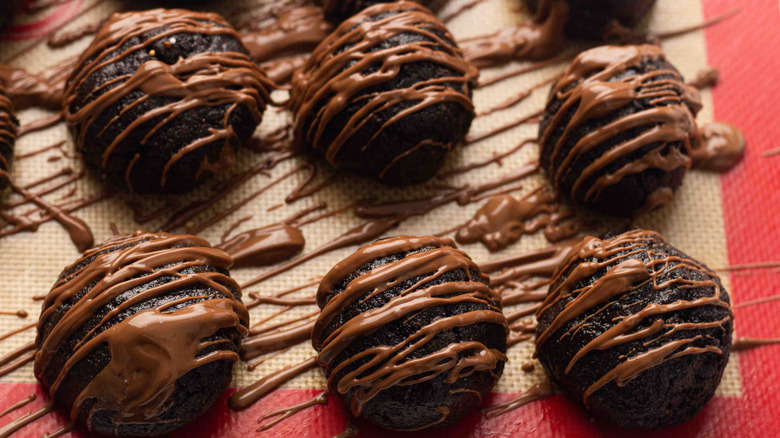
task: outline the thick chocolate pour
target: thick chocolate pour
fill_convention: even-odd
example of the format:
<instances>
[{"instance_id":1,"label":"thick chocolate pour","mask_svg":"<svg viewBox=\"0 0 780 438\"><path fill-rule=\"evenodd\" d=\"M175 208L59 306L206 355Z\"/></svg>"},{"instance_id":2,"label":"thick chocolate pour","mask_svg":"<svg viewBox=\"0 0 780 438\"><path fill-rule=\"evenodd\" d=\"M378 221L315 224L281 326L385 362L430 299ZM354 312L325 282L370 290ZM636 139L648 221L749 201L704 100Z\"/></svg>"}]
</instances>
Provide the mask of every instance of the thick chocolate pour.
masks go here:
<instances>
[{"instance_id":1,"label":"thick chocolate pour","mask_svg":"<svg viewBox=\"0 0 780 438\"><path fill-rule=\"evenodd\" d=\"M244 232L217 246L229 254L233 259L235 267L265 266L289 259L298 254L302 251L305 243L304 235L297 228L284 224L274 224L269 226Z\"/></svg>"},{"instance_id":2,"label":"thick chocolate pour","mask_svg":"<svg viewBox=\"0 0 780 438\"><path fill-rule=\"evenodd\" d=\"M692 150L693 167L716 172L727 172L736 166L743 158L745 151L745 139L739 128L724 122L712 122L700 128L701 144Z\"/></svg>"},{"instance_id":3,"label":"thick chocolate pour","mask_svg":"<svg viewBox=\"0 0 780 438\"><path fill-rule=\"evenodd\" d=\"M323 278L317 293L317 300L321 312L311 332L313 346L319 352L318 361L320 365L332 370L329 376L329 387L343 394L357 387L350 409L355 416L359 416L363 405L381 391L404 382L429 380L441 374L446 374L445 382L452 383L474 371L490 371L507 359L503 352L489 348L477 341L453 343L438 352L414 360L403 360L409 353L422 347L439 333L458 327L484 322L506 326L506 321L498 304L502 298L491 288L471 277L471 272L479 272L477 265L464 253L454 248L454 243L448 239L403 236L383 240L360 247L355 253L339 263ZM413 336L396 345L371 348L339 363L332 362L358 337L375 330L392 321L408 317L433 306L454 305L462 302L475 302L484 304L488 310L479 310L439 319L423 327ZM344 322L326 338L323 331L349 305L357 300L365 300L393 286L420 276L424 278L379 307L361 313ZM362 266L377 259L410 251L419 251L365 273L349 281L343 291L326 301L326 296L341 282ZM449 282L414 291L417 285L426 283L451 270L463 270L470 277L468 282ZM366 357L373 357L370 361L334 380L339 371Z\"/></svg>"},{"instance_id":4,"label":"thick chocolate pour","mask_svg":"<svg viewBox=\"0 0 780 438\"><path fill-rule=\"evenodd\" d=\"M153 59L146 61L130 76L114 82L111 88L76 107L79 90L92 75L109 64L141 51L147 51L150 44L184 33L215 35L225 35L240 39L235 30L219 15L181 10L154 9L142 12L118 13L113 15L97 34L94 41L82 55L66 85L64 103L64 117L74 135L77 150L83 151L92 125L106 110L124 99L134 90L142 90L145 96L124 105L124 109L138 105L150 95L177 99L144 113L115 136L102 154L101 166L104 171L113 153L136 128L164 114L168 115L164 123L159 123L147 133L142 141L142 145L169 121L186 111L201 106L229 106L221 129L213 129L210 135L183 146L165 165L160 180L160 186L165 186L169 169L190 153L215 142L229 142L238 138L229 123L232 113L240 106L246 107L256 122L260 122L273 85L247 54L236 52L198 53L169 64ZM198 173L205 171L217 173L232 165L232 146L226 145L218 162L204 160ZM155 31L159 32L141 43L119 52L121 46L129 39ZM133 189L130 177L135 163L143 157L137 153L126 169L127 188ZM117 116L108 126L117 121Z\"/></svg>"},{"instance_id":5,"label":"thick chocolate pour","mask_svg":"<svg viewBox=\"0 0 780 438\"><path fill-rule=\"evenodd\" d=\"M384 122L372 139L402 118L435 104L452 102L473 113L473 105L469 96L478 76L476 68L464 60L447 29L431 12L416 3L402 1L374 5L345 21L316 48L302 69L296 72L293 79L290 108L295 114L295 139L299 147L309 146L322 152L328 161L336 168L339 164L336 158L342 148L367 120L396 105L406 102L415 103ZM427 80L407 87L363 94L366 90L395 79L404 65L416 62L430 62L454 71L454 75ZM342 131L330 142L323 139L324 131L338 113L359 100L364 105L346 122ZM381 49L382 42L404 33L421 35L427 41L416 41ZM428 147L451 149L454 145L429 141L416 146L410 150ZM380 179L404 154L390 161L380 175Z\"/></svg>"},{"instance_id":6,"label":"thick chocolate pour","mask_svg":"<svg viewBox=\"0 0 780 438\"><path fill-rule=\"evenodd\" d=\"M637 247L661 239L656 232L635 229L609 240L587 237L570 251L550 281L553 287L537 312L537 319L562 300L573 298L537 338L536 347L537 353L558 329L593 308L609 305L613 299L630 294L639 287L650 284L654 290L661 290L674 283L676 288L711 288L713 294L690 301L681 300L666 304L652 303L616 323L612 328L597 336L575 354L567 365L565 373L569 373L578 360L593 350L600 350L655 335L654 340L662 343L642 352L637 352L625 358L584 391L583 402L587 404L591 394L612 381L620 386L647 370L668 360L685 355L709 353L723 354L721 349L712 345L701 347L689 345L701 339L700 335L665 342L661 342L665 333L717 327L722 327L733 319L732 315L718 321L691 323L669 324L662 319L655 320L648 328L633 330L649 317L704 306L715 306L730 309L729 303L721 298L721 288L715 280L691 280L680 277L669 279L668 273L680 267L701 272L710 277L718 277L715 273L692 259L658 255L647 262L629 256L646 250ZM596 281L579 289L577 285L605 268L607 272ZM567 331L567 335L584 325L584 321ZM567 276L562 282L561 277L565 272Z\"/></svg>"},{"instance_id":7,"label":"thick chocolate pour","mask_svg":"<svg viewBox=\"0 0 780 438\"><path fill-rule=\"evenodd\" d=\"M520 24L506 28L494 34L461 40L465 58L479 68L484 68L498 66L513 61L522 61L526 60L537 61L544 60L554 57L563 50L566 41L564 30L569 17L569 7L566 0L544 0L532 24Z\"/></svg>"},{"instance_id":8,"label":"thick chocolate pour","mask_svg":"<svg viewBox=\"0 0 780 438\"><path fill-rule=\"evenodd\" d=\"M659 47L651 45L635 46L603 46L582 53L565 69L561 78L553 87L551 95L563 103L540 134L540 144L552 150L549 166L546 170L555 188L560 191L573 162L611 139L631 130L645 128L644 132L612 147L581 172L572 185L569 198L591 202L598 198L603 190L617 183L625 177L652 169L668 171L691 166L691 152L699 142L694 115L701 107L700 96L695 88L685 85L677 72L669 69L659 69L626 77L619 81L611 80L646 62L663 61L665 56ZM654 107L619 118L586 134L563 157L559 157L569 135L591 120L606 116L639 99L648 100ZM671 189L662 186L636 214L648 211L671 201ZM617 160L653 144L659 145L640 157L632 160L615 171L593 178ZM554 132L563 131L555 144L548 145ZM570 120L564 120L564 115L572 108L577 108ZM680 143L682 148L667 148L671 143ZM586 188L586 181L592 181Z\"/></svg>"},{"instance_id":9,"label":"thick chocolate pour","mask_svg":"<svg viewBox=\"0 0 780 438\"><path fill-rule=\"evenodd\" d=\"M38 328L38 351L35 357L35 374L54 398L73 365L102 345L107 345L111 355L110 361L79 394L69 414L75 421L80 403L89 398L98 398L100 406L118 410L123 420L143 420L162 412L177 380L188 372L205 364L222 360L238 361L238 355L228 349L218 349L201 356L199 352L212 342L203 341L223 328L236 328L244 335L248 329L248 311L234 292L241 290L231 277L218 272L193 272L192 268L202 267L229 268L232 263L231 258L221 250L211 248L207 242L194 236L139 232L130 235L117 237L86 252L70 269L76 270L57 282L44 302ZM117 305L81 338L52 382L46 376L52 359L62 344L78 333L95 313L124 293L162 277L173 277L173 280L150 287ZM114 324L110 322L137 303L161 296L180 287L199 284L206 286L224 296L187 297L136 313ZM69 302L83 293L49 329L47 322ZM125 380L126 370L143 370L136 379ZM138 277L142 271L149 274Z\"/></svg>"}]
</instances>

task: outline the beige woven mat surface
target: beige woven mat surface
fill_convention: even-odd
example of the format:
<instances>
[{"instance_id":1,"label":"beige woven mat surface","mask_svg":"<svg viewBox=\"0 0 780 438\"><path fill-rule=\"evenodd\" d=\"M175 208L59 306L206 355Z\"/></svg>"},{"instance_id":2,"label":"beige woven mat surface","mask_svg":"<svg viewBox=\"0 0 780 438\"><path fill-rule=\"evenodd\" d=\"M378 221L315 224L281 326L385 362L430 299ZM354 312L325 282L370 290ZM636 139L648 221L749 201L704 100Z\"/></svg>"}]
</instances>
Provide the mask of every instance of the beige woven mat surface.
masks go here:
<instances>
[{"instance_id":1,"label":"beige woven mat surface","mask_svg":"<svg viewBox=\"0 0 780 438\"><path fill-rule=\"evenodd\" d=\"M40 313L40 304L30 297L48 292L62 268L79 256L65 231L57 223L48 222L35 233L24 233L0 239L0 310L27 310L30 314L26 321L12 316L0 316L0 334L29 323ZM670 242L714 268L728 263L718 174L692 170L670 206L639 219L635 225L660 231ZM268 212L269 208L282 202L306 175L299 171L201 235L216 243L227 227L242 218L252 216L237 231L255 228L279 221L304 208L325 201L331 211L361 198L410 199L433 193L429 187L390 189L351 175L313 196ZM487 0L448 24L456 38L487 34L529 17L519 10L520 0ZM126 204L133 196L116 196L75 213L90 225L98 242L110 237L112 221L125 233L139 228ZM527 124L465 149L455 149L444 170L479 161L514 147L521 138L535 137L538 125ZM701 0L659 0L645 26L654 31L667 31L702 22ZM447 205L425 216L407 220L391 234L433 234L463 223L480 207L479 203L466 206ZM266 294L300 285L327 272L334 264L355 249L347 248L318 258L276 278L244 291ZM707 65L704 34L697 32L662 42L669 59L689 78ZM491 107L516 92L527 89L561 70L562 64L537 71L474 92L477 111ZM501 392L521 392L544 377L540 366L532 373L523 373L519 367L531 358L532 343L521 343L509 351L510 362L495 390ZM67 166L77 171L83 168L78 158L62 157L59 161L49 162L49 157L62 155L54 151L18 162L11 176L21 185L52 174ZM12 62L33 72L41 72L63 60L81 53L92 38L86 38L59 50L41 43ZM533 144L497 163L434 183L460 184L495 178L538 157L538 148ZM548 89L537 90L522 104L474 121L470 134L477 135L543 108ZM306 342L248 372L244 364L237 365L234 386L243 386L270 372L313 355L312 347ZM362 222L351 214L344 214L303 227L308 252ZM302 163L303 157L277 165L269 177L257 177L201 215L199 220L234 203ZM50 129L24 136L16 145L17 156L66 139L69 151L74 147L63 123ZM542 234L527 237L499 253L490 254L481 244L467 245L463 248L478 262L539 248L547 244ZM79 0L83 14L63 28L73 29L98 21L124 6L118 0L103 0L90 10L97 0ZM733 356L719 390L719 396L741 396L741 388L737 362ZM269 109L256 135L261 135L290 122L290 113ZM324 388L325 381L320 370L313 370L287 384L296 388ZM230 20L236 7L269 0L213 1L212 8ZM34 339L32 330L0 343L0 355ZM30 364L0 380L10 382L35 382ZM77 183L78 194L88 195L100 192L99 182L87 177ZM1 41L0 59L6 58L30 42ZM701 123L712 121L712 103L709 91L703 91L704 108L698 118ZM241 282L260 274L264 269L236 269L231 273ZM245 150L235 173L263 158ZM254 322L280 309L265 304L252 311ZM48 114L34 108L18 114L23 124ZM484 79L518 67L515 62L505 67L485 70L480 75ZM450 0L439 14L449 13L471 0ZM545 183L541 177L532 177L518 195ZM305 306L287 313L289 319L315 310ZM143 225L153 231L163 224L161 219ZM68 188L46 196L53 201L67 192ZM317 178L325 178L330 172L322 162L317 163L323 170ZM183 198L192 199L209 192L202 190ZM162 199L145 202L163 205ZM312 294L313 287L300 293ZM274 96L284 99L284 91Z\"/></svg>"}]
</instances>

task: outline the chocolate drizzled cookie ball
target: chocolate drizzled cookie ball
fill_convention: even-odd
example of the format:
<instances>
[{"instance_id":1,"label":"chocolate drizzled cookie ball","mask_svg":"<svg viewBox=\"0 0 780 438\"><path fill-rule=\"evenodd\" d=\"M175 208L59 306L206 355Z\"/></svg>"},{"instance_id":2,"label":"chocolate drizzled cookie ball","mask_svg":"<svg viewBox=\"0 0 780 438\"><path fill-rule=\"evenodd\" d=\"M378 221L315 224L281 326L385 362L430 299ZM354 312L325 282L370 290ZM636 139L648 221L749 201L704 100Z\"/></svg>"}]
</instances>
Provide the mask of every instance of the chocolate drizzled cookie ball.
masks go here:
<instances>
[{"instance_id":1,"label":"chocolate drizzled cookie ball","mask_svg":"<svg viewBox=\"0 0 780 438\"><path fill-rule=\"evenodd\" d=\"M655 0L567 0L570 7L570 16L565 30L569 36L577 38L602 39L616 33L624 33L635 27L647 14L655 3ZM533 13L550 0L524 0Z\"/></svg>"},{"instance_id":2,"label":"chocolate drizzled cookie ball","mask_svg":"<svg viewBox=\"0 0 780 438\"><path fill-rule=\"evenodd\" d=\"M178 193L188 191L210 176L227 168L233 163L235 150L249 139L260 122L272 85L247 52L234 29L221 17L215 14L176 10L155 9L146 11L114 14L97 34L95 40L81 57L66 86L64 102L64 115L79 150L90 167L116 187L141 193Z\"/></svg>"},{"instance_id":3,"label":"chocolate drizzled cookie ball","mask_svg":"<svg viewBox=\"0 0 780 438\"><path fill-rule=\"evenodd\" d=\"M548 296L537 313L538 324L536 350L539 358L551 377L574 398L580 400L592 414L623 427L660 428L680 423L694 417L713 395L721 379L730 352L733 322L729 296L716 274L704 265L669 245L657 234L650 231L636 230L608 239L586 238L573 248L552 278Z\"/></svg>"},{"instance_id":4,"label":"chocolate drizzled cookie ball","mask_svg":"<svg viewBox=\"0 0 780 438\"><path fill-rule=\"evenodd\" d=\"M402 1L374 5L347 20L316 48L304 67L293 77L290 107L295 114L295 137L297 145L322 153L331 165L368 176L388 184L397 185L419 183L430 179L441 167L447 154L466 134L474 116L471 94L478 74L476 69L466 61L443 24L426 9L415 3Z\"/></svg>"},{"instance_id":5,"label":"chocolate drizzled cookie ball","mask_svg":"<svg viewBox=\"0 0 780 438\"><path fill-rule=\"evenodd\" d=\"M694 117L701 107L699 91L686 85L678 71L668 62L659 47L650 45L635 46L603 46L583 52L564 71L561 78L553 85L540 127L541 163L555 188L565 197L581 205L614 216L635 216L669 203L691 164L691 151L700 141Z\"/></svg>"},{"instance_id":6,"label":"chocolate drizzled cookie ball","mask_svg":"<svg viewBox=\"0 0 780 438\"><path fill-rule=\"evenodd\" d=\"M318 0L318 3L322 4L325 15L329 20L339 22L373 5L383 3L391 3L393 0ZM431 2L427 0L416 0L417 3L424 4L424 5Z\"/></svg>"},{"instance_id":7,"label":"chocolate drizzled cookie ball","mask_svg":"<svg viewBox=\"0 0 780 438\"><path fill-rule=\"evenodd\" d=\"M242 303L239 286L227 273L233 260L223 251L211 248L207 242L194 236L140 232L116 237L84 253L80 259L64 270L43 304L36 342L39 349L35 359L35 376L49 391L56 404L93 432L115 436L156 436L178 428L200 415L225 391L231 381L233 364L237 361L240 339L248 330L248 312Z\"/></svg>"},{"instance_id":8,"label":"chocolate drizzled cookie ball","mask_svg":"<svg viewBox=\"0 0 780 438\"><path fill-rule=\"evenodd\" d=\"M472 260L448 239L401 236L382 240L363 246L332 269L321 282L316 301L322 310L312 332L312 340L332 392L343 396L352 413L384 428L407 431L450 425L477 406L501 376L506 359L507 324L502 312L500 296L489 287L487 278Z\"/></svg>"},{"instance_id":9,"label":"chocolate drizzled cookie ball","mask_svg":"<svg viewBox=\"0 0 780 438\"><path fill-rule=\"evenodd\" d=\"M18 125L18 121L16 118L12 102L6 94L4 87L0 83L0 189L4 188L8 184L8 180L14 154L14 147L17 135Z\"/></svg>"}]
</instances>

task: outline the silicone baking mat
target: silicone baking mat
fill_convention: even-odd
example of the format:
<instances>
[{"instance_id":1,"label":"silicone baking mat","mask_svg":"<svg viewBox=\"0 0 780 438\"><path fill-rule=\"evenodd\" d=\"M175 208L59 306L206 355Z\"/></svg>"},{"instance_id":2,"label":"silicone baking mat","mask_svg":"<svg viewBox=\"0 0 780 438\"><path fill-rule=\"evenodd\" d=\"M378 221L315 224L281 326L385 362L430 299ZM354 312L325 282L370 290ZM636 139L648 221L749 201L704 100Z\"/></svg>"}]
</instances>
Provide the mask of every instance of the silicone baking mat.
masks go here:
<instances>
[{"instance_id":1,"label":"silicone baking mat","mask_svg":"<svg viewBox=\"0 0 780 438\"><path fill-rule=\"evenodd\" d=\"M745 160L733 170L723 175L693 170L671 205L635 221L635 225L660 231L671 243L714 268L780 260L780 174L780 157L770 153L780 146L780 125L776 121L780 90L776 83L780 66L780 6L776 0L659 0L644 27L656 32L679 29L740 8L740 13L720 24L662 42L669 59L689 78L708 65L721 70L720 85L703 92L704 107L698 122L727 121L741 127L749 143ZM780 345L733 353L718 394L699 416L684 424L654 433L660 436L780 436ZM298 170L302 157L280 163L270 174L255 178L196 218L202 219L253 194L282 175L291 174L200 235L215 243L238 220L238 231L275 223L298 211L325 202L331 212L365 197L380 200L413 199L431 193L433 185L391 190L354 176L343 176L314 195L288 204L283 199L308 176ZM266 431L257 433L258 419L268 412L308 400L326 387L321 370L312 370L261 400L248 410L232 413L221 399L206 415L173 436L182 437L212 437L279 436L333 437L347 429L347 413L332 395L326 405L306 409ZM62 268L79 256L64 230L55 222L47 222L36 232L17 234L0 240L0 311L27 310L27 319L0 315L0 334L34 322L41 305L31 297L47 293ZM47 46L48 35L99 22L112 12L141 5L114 0L36 0L51 6L21 15L0 37L0 63L13 56L12 64L40 73L84 51L90 36L59 49ZM594 420L560 394L489 419L476 412L448 430L405 435L410 436L443 437L576 436L621 436L628 433ZM12 175L17 184L29 184L69 167L77 175L82 168L63 123L25 136L17 143L17 157L65 140L64 147L17 161ZM73 213L90 224L97 242L110 237L112 222L123 233L139 228L158 229L165 217L138 224L129 205L137 201L156 208L164 202L117 194ZM447 23L456 38L487 34L529 18L519 8L520 0L486 0ZM531 359L532 343L523 343L509 350L510 362L485 406L514 398L545 377L540 366L532 373L521 372L520 366ZM525 124L453 153L444 171L485 160L515 147L520 139L536 136L536 124ZM780 294L780 273L771 269L722 272L735 304ZM448 205L406 221L388 234L432 234L457 226L471 217L481 203L464 206ZM735 308L737 336L780 338L780 301ZM0 411L36 392L37 401L0 419L0 426L47 402L27 365L0 380ZM352 247L334 251L244 292L267 293L291 288L324 274L336 262L353 251ZM478 113L556 74L563 66L559 64L476 90L474 98ZM536 146L528 146L489 166L445 178L444 183L455 185L496 178L538 157ZM470 134L475 137L541 109L547 89L539 89L521 104L475 120ZM270 372L300 361L314 353L306 342L247 371L245 362L237 365L234 387L243 387ZM361 223L353 214L340 214L303 227L308 252ZM491 254L480 244L462 246L478 263L548 245L540 234L526 237L501 252ZM21 430L16 436L34 438L68 423L64 416L52 413ZM47 197L92 196L101 192L101 185L87 176ZM256 136L263 136L290 122L290 113L269 108ZM238 18L243 7L263 0L206 2L231 21ZM0 342L0 356L34 339L32 329ZM50 115L41 109L20 111L21 125ZM522 63L481 71L482 80L522 67ZM262 159L252 152L243 151L236 172ZM232 270L239 283L263 272L260 268ZM449 0L438 14L446 16L472 0ZM532 177L516 193L521 195L544 183L541 177ZM252 311L253 322L278 310L271 306L261 306ZM358 436L395 436L366 426ZM331 178L331 171L317 161L317 180ZM205 193L204 188L179 200L181 206ZM640 437L654 432L629 432ZM89 436L77 430L71 436ZM149 7L166 3L149 1Z\"/></svg>"}]
</instances>

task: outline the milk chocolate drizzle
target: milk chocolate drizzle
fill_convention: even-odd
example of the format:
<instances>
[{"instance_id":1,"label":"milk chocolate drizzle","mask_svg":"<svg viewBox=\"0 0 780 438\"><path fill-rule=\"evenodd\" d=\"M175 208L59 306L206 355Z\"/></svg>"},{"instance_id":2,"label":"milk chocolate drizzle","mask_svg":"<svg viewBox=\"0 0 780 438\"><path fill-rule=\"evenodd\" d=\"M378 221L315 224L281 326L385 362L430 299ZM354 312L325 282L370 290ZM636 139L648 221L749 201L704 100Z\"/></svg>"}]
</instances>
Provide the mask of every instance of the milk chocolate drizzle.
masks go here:
<instances>
[{"instance_id":1,"label":"milk chocolate drizzle","mask_svg":"<svg viewBox=\"0 0 780 438\"><path fill-rule=\"evenodd\" d=\"M491 251L498 251L516 242L524 235L529 235L543 229L548 240L554 242L573 237L580 230L576 222L562 224L562 222L573 217L574 213L568 208L557 202L554 194L547 187L542 186L519 200L508 194L493 197L481 208L475 214L473 218L456 232L456 240L460 243L468 244L480 241Z\"/></svg>"},{"instance_id":2,"label":"milk chocolate drizzle","mask_svg":"<svg viewBox=\"0 0 780 438\"><path fill-rule=\"evenodd\" d=\"M584 391L583 400L587 405L590 395L613 380L620 387L643 372L668 360L685 355L710 353L723 354L722 349L716 345L697 346L692 344L703 339L701 334L665 342L665 337L672 333L719 327L725 330L732 320L730 304L722 298L716 274L703 265L691 259L660 253L644 247L662 239L656 232L635 229L609 240L587 237L571 250L552 278L550 292L537 313L537 319L562 301L567 303L547 327L538 334L536 348L537 354L557 331L586 312L599 311L617 299L626 296L647 285L657 292L666 289L710 288L713 294L690 300L680 300L666 304L650 303L640 310L616 322L614 326L597 336L573 355L565 370L567 375L579 360L592 350L602 350L640 339L650 338L644 351L636 351L628 355ZM657 318L648 327L634 331L638 326L651 317L704 306L722 307L729 310L729 316L717 321L669 323ZM679 269L686 269L701 272L707 279L695 280L680 276L673 278L668 274ZM606 268L606 273L588 285L578 288L579 284ZM586 320L580 322L566 332L563 337L570 336L585 324ZM650 261L630 257L645 252Z\"/></svg>"},{"instance_id":3,"label":"milk chocolate drizzle","mask_svg":"<svg viewBox=\"0 0 780 438\"><path fill-rule=\"evenodd\" d=\"M509 401L491 406L483 410L487 418L494 418L532 402L538 400L548 397L556 393L551 384L547 381L532 385L525 393L520 396Z\"/></svg>"},{"instance_id":4,"label":"milk chocolate drizzle","mask_svg":"<svg viewBox=\"0 0 780 438\"><path fill-rule=\"evenodd\" d=\"M464 253L454 248L454 243L448 239L403 236L383 240L360 247L355 253L336 265L323 279L317 293L317 301L321 312L312 330L312 344L319 353L318 363L331 371L329 378L329 387L341 394L357 389L349 409L358 417L364 404L381 391L399 384L429 380L441 374L446 374L445 382L452 384L464 376L476 371L492 372L499 363L508 360L503 352L489 348L477 341L452 343L444 349L424 357L406 360L410 353L422 347L439 333L458 327L483 322L498 324L506 327L506 321L501 311L499 295L488 286L470 276L480 268ZM423 327L414 335L398 344L371 348L338 363L333 362L357 337L376 330L389 322L404 318L431 307L456 304L463 302L483 303L487 308L436 320ZM420 276L424 277L380 307L363 312L344 322L325 338L323 332L346 307L358 300L364 300L403 282ZM380 258L409 251L418 251L364 273L349 281L344 290L326 302L326 296L341 282L365 264ZM452 270L463 270L470 278L465 282L448 282L421 289L416 288ZM339 372L366 357L373 359L335 380Z\"/></svg>"},{"instance_id":5,"label":"milk chocolate drizzle","mask_svg":"<svg viewBox=\"0 0 780 438\"><path fill-rule=\"evenodd\" d=\"M223 328L237 328L242 335L248 331L248 312L240 300L239 287L230 277L219 272L193 272L192 268L207 267L228 269L233 261L224 251L211 248L207 242L194 236L139 232L130 235L117 237L86 252L72 267L75 271L59 279L44 302L38 329L38 351L35 357L35 374L54 398L69 374L71 367L101 345L107 345L111 355L110 361L78 395L71 409L71 418L75 420L81 403L88 398L98 398L100 407L118 410L123 421L141 421L162 412L177 380L188 372L205 364L221 360L238 361L238 355L228 349L218 349L203 355L198 354L205 347L214 343L203 341ZM174 277L169 281L150 287L115 306L78 341L72 353L53 380L49 380L51 360L63 343L78 333L96 312L128 291L164 277ZM223 298L209 295L183 298L141 311L110 325L119 315L138 303L159 297L179 287L202 285L219 293ZM80 293L84 293L47 331L50 320ZM128 380L124 377L128 370L145 370L134 375L138 378Z\"/></svg>"},{"instance_id":6,"label":"milk chocolate drizzle","mask_svg":"<svg viewBox=\"0 0 780 438\"><path fill-rule=\"evenodd\" d=\"M660 47L650 45L635 46L603 46L582 53L565 69L561 78L553 87L551 96L562 103L540 134L540 144L551 151L547 172L556 189L560 190L575 161L618 136L635 129L643 129L642 133L616 144L602 154L576 176L568 197L589 203L597 199L603 190L617 183L626 176L644 172L649 169L671 170L691 167L690 155L699 140L694 117L701 107L699 93L692 87L685 85L677 72L670 69L654 69L645 73L630 75L620 80L612 79L646 63L666 60ZM607 116L641 99L648 101L652 107L617 119L588 132L564 155L564 145L573 133L592 120ZM647 203L638 213L649 211L671 200L671 189L664 186L649 197ZM610 165L642 149L657 145L639 157L634 158L620 168L607 172ZM555 132L562 132L554 144L549 144ZM570 110L575 111L569 121L563 118Z\"/></svg>"},{"instance_id":7,"label":"milk chocolate drizzle","mask_svg":"<svg viewBox=\"0 0 780 438\"><path fill-rule=\"evenodd\" d=\"M296 55L309 52L321 42L326 39L333 29L332 25L324 19L321 7L306 6L288 10L280 13L272 24L257 31L241 34L241 39L249 52L256 61L263 62L289 55Z\"/></svg>"},{"instance_id":8,"label":"milk chocolate drizzle","mask_svg":"<svg viewBox=\"0 0 780 438\"><path fill-rule=\"evenodd\" d=\"M460 40L466 59L480 68L494 67L512 61L534 60L538 61L552 58L563 50L566 41L564 30L569 17L569 7L566 0L543 0L533 23L512 26L490 35Z\"/></svg>"},{"instance_id":9,"label":"milk chocolate drizzle","mask_svg":"<svg viewBox=\"0 0 780 438\"><path fill-rule=\"evenodd\" d=\"M742 351L759 347L771 345L780 344L780 338L757 338L742 337L734 339L732 346L732 351Z\"/></svg>"},{"instance_id":10,"label":"milk chocolate drizzle","mask_svg":"<svg viewBox=\"0 0 780 438\"><path fill-rule=\"evenodd\" d=\"M176 98L170 102L145 112L112 138L102 154L100 166L105 170L114 153L135 129L163 115L165 119L150 130L141 141L141 145L173 119L184 112L200 106L228 106L221 128L212 130L210 135L182 146L166 163L160 177L160 185L165 187L169 169L190 153L215 142L224 142L223 155L216 163L204 159L199 171L219 172L233 163L231 142L237 139L230 123L231 114L240 106L247 107L255 122L259 124L273 85L247 54L236 52L208 52L193 54L170 65L155 59L153 51L149 51L149 58L131 75L118 78L111 82L112 87L99 95L91 95L88 101L80 103L76 100L82 87L94 74L112 63L140 52L146 52L151 44L184 33L230 36L239 39L235 30L217 14L175 10L154 9L142 12L118 13L113 15L97 34L94 41L79 59L78 66L66 83L64 106L64 118L74 133L77 150L84 151L91 126L106 110L122 101L137 89L143 91L143 96L130 103L123 103L122 113L140 104L151 96ZM131 175L134 166L142 157L139 151L129 163L126 171L128 188L133 189ZM160 32L147 38L144 42L122 49L126 41L154 31ZM120 120L117 115L99 132L104 133Z\"/></svg>"},{"instance_id":11,"label":"milk chocolate drizzle","mask_svg":"<svg viewBox=\"0 0 780 438\"><path fill-rule=\"evenodd\" d=\"M342 148L367 121L383 111L405 102L414 103L383 123L371 140L402 118L436 104L452 102L473 113L473 105L469 96L478 76L477 69L464 60L461 53L443 24L425 8L415 3L403 1L373 5L345 21L316 48L304 66L294 75L290 107L295 114L295 139L299 146L308 146L321 151L333 166L339 167L338 155ZM422 81L407 87L368 93L363 92L386 83L397 77L405 65L418 62L430 62L451 70L456 74ZM325 141L323 135L335 116L357 102L363 103L334 139ZM416 34L426 39L383 48L381 44L399 34ZM410 151L428 147L451 149L454 145L428 141L413 147ZM392 167L403 154L388 162L380 177ZM370 140L362 149L371 151Z\"/></svg>"},{"instance_id":12,"label":"milk chocolate drizzle","mask_svg":"<svg viewBox=\"0 0 780 438\"><path fill-rule=\"evenodd\" d=\"M724 122L712 122L700 128L701 144L692 150L693 167L718 172L725 172L730 170L736 166L744 156L745 150L745 139L739 128Z\"/></svg>"}]
</instances>

